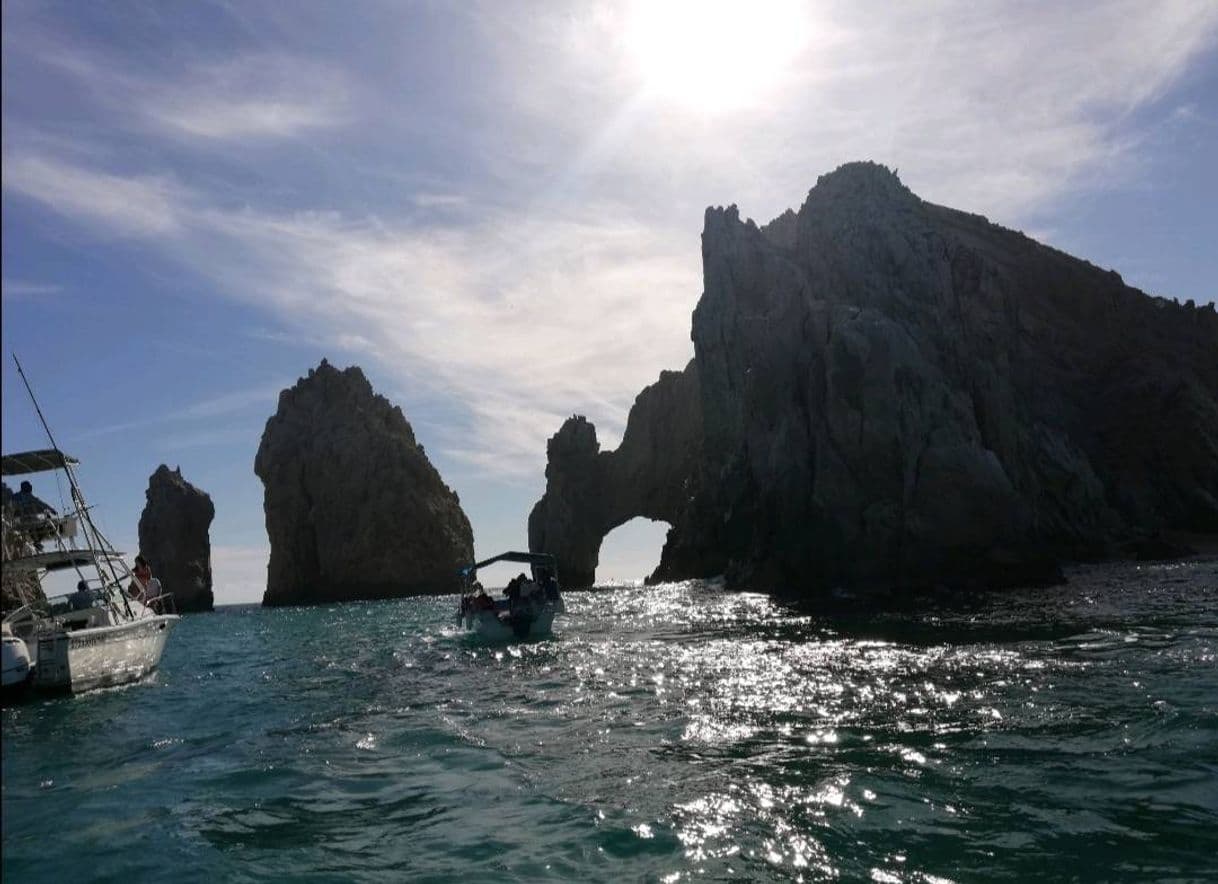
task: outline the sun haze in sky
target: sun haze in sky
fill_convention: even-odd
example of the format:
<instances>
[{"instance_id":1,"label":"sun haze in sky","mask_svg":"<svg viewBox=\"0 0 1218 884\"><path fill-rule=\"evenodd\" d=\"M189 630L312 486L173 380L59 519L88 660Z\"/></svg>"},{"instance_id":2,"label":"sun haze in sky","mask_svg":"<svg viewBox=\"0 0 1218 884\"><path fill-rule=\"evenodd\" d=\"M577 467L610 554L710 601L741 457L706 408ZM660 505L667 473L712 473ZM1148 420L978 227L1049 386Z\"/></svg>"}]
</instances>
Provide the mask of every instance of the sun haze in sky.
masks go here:
<instances>
[{"instance_id":1,"label":"sun haze in sky","mask_svg":"<svg viewBox=\"0 0 1218 884\"><path fill-rule=\"evenodd\" d=\"M807 40L808 5L797 0L666 0L640 0L631 6L624 28L626 46L646 89L652 96L704 112L723 112L765 99Z\"/></svg>"}]
</instances>

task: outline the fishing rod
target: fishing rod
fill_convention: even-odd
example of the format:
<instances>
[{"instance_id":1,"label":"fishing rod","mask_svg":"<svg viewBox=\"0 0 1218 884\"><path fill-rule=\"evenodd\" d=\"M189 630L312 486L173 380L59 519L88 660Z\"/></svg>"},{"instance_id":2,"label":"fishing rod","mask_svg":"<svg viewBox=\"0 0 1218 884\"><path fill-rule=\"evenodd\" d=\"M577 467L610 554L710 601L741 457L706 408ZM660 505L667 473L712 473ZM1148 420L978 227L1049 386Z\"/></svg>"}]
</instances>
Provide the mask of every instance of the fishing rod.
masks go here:
<instances>
[{"instance_id":1,"label":"fishing rod","mask_svg":"<svg viewBox=\"0 0 1218 884\"><path fill-rule=\"evenodd\" d=\"M87 507L68 458L59 447L34 393L17 355L14 351L12 355L16 368L53 450L59 453L63 468L69 480L71 495L86 539L95 550L104 552L112 547L93 522L87 511ZM122 591L119 578L112 561L107 557L106 564L110 572L110 580L115 586L119 586L119 594L123 601L123 606L129 616L133 616L126 593ZM104 585L106 581L99 558L95 555L93 560L95 568ZM123 562L124 570L129 570ZM77 574L83 578L78 568Z\"/></svg>"}]
</instances>

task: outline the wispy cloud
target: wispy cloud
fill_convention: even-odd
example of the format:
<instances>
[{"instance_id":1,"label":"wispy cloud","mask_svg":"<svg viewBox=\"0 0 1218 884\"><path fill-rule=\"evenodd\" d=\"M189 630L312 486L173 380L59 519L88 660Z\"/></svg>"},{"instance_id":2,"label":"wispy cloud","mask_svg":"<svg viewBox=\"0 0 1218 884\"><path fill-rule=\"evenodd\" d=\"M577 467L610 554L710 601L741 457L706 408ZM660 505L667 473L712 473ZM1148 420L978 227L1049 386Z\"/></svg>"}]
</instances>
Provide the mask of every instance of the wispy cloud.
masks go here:
<instances>
[{"instance_id":1,"label":"wispy cloud","mask_svg":"<svg viewBox=\"0 0 1218 884\"><path fill-rule=\"evenodd\" d=\"M260 405L259 415L264 416L272 412L279 392L289 386L289 382L276 382L205 398L173 411L140 416L132 419L86 430L77 434L77 438L87 438L121 433L178 422L207 420L233 415Z\"/></svg>"},{"instance_id":2,"label":"wispy cloud","mask_svg":"<svg viewBox=\"0 0 1218 884\"><path fill-rule=\"evenodd\" d=\"M5 299L35 299L60 294L64 289L61 285L49 283L43 283L12 279L3 279L0 283L0 289Z\"/></svg>"},{"instance_id":3,"label":"wispy cloud","mask_svg":"<svg viewBox=\"0 0 1218 884\"><path fill-rule=\"evenodd\" d=\"M463 408L469 419L451 440L458 455L487 468L520 472L535 470L545 439L566 415L580 410L619 431L632 395L663 367L683 365L691 353L686 324L699 288L698 260L690 236L637 223L619 211L592 211L571 217L527 220L503 213L468 229L439 231L399 228L322 213L279 215L201 207L202 195L185 193L169 210L185 232L171 251L233 295L272 308L287 326L310 334L327 327L330 347L375 358ZM241 392L160 417L157 421L215 415L266 396L267 390ZM111 182L115 176L64 165L57 171L93 190ZM80 222L104 227L116 220L92 209L75 211ZM66 215L79 208L53 191L44 201ZM138 421L94 430L93 435L131 429ZM22 192L37 198L37 186L23 184Z\"/></svg>"},{"instance_id":4,"label":"wispy cloud","mask_svg":"<svg viewBox=\"0 0 1218 884\"><path fill-rule=\"evenodd\" d=\"M97 47L35 25L25 26L22 41L5 40L5 54L23 54L44 70L68 77L79 91L92 96L96 106L104 109L114 122L164 136L217 141L251 141L288 138L349 123L352 118L351 86L344 72L315 59L277 51L243 51L209 55L195 48L183 48L173 55L171 66L150 56L141 66L132 66L130 56L120 62Z\"/></svg>"},{"instance_id":5,"label":"wispy cloud","mask_svg":"<svg viewBox=\"0 0 1218 884\"><path fill-rule=\"evenodd\" d=\"M136 93L141 111L155 124L165 131L192 137L225 140L292 137L316 129L335 127L349 120L346 79L340 72L314 62L279 54L252 54L196 66L175 82L162 86L130 85L128 91Z\"/></svg>"},{"instance_id":6,"label":"wispy cloud","mask_svg":"<svg viewBox=\"0 0 1218 884\"><path fill-rule=\"evenodd\" d=\"M172 234L178 230L181 192L167 177L155 176L128 177L84 168L52 159L20 154L4 157L3 188L33 199L61 215L90 223L99 232L129 236L159 236Z\"/></svg>"},{"instance_id":7,"label":"wispy cloud","mask_svg":"<svg viewBox=\"0 0 1218 884\"><path fill-rule=\"evenodd\" d=\"M227 428L204 428L171 433L157 439L153 446L169 453L177 453L186 449L219 446L230 446L235 443L252 441L256 444L259 434L258 428L242 427L231 427Z\"/></svg>"},{"instance_id":8,"label":"wispy cloud","mask_svg":"<svg viewBox=\"0 0 1218 884\"><path fill-rule=\"evenodd\" d=\"M413 203L420 208L451 208L464 206L469 202L465 196L458 194L432 193L417 193L412 198Z\"/></svg>"}]
</instances>

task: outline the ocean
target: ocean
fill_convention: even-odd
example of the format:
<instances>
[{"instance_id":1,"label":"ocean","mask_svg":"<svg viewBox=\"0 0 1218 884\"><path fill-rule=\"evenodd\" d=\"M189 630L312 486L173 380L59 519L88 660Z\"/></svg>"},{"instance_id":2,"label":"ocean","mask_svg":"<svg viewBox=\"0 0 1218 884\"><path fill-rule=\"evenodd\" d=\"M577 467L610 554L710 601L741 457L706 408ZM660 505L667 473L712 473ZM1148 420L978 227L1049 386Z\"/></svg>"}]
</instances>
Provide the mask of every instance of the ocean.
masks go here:
<instances>
[{"instance_id":1,"label":"ocean","mask_svg":"<svg viewBox=\"0 0 1218 884\"><path fill-rule=\"evenodd\" d=\"M703 581L570 594L552 640L488 647L453 628L454 597L292 609L239 606L182 618L154 679L141 685L7 708L3 713L3 876L5 881L746 881L1217 880L1218 854L1218 559L1076 568L1067 586L912 601L895 611L843 600L831 611L804 612Z\"/></svg>"}]
</instances>

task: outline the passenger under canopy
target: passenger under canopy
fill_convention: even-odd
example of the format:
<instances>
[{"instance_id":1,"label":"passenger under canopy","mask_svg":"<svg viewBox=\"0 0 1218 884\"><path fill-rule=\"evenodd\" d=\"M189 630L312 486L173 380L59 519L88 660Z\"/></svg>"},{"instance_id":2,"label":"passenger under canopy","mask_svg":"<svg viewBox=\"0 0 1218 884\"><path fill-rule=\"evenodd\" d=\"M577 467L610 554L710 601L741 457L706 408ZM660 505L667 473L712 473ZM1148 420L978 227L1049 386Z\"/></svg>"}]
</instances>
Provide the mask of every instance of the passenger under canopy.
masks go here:
<instances>
[{"instance_id":1,"label":"passenger under canopy","mask_svg":"<svg viewBox=\"0 0 1218 884\"><path fill-rule=\"evenodd\" d=\"M510 551L463 567L458 570L468 590L462 594L457 613L457 622L484 638L496 641L538 638L550 635L554 617L566 611L557 580L556 558L551 554ZM522 574L508 582L502 599L493 599L476 580L477 570L499 562L512 562L531 565L532 580Z\"/></svg>"},{"instance_id":2,"label":"passenger under canopy","mask_svg":"<svg viewBox=\"0 0 1218 884\"><path fill-rule=\"evenodd\" d=\"M63 469L70 465L78 465L78 460L57 449L43 449L39 450L3 455L0 464L0 472L5 476L19 475Z\"/></svg>"}]
</instances>

